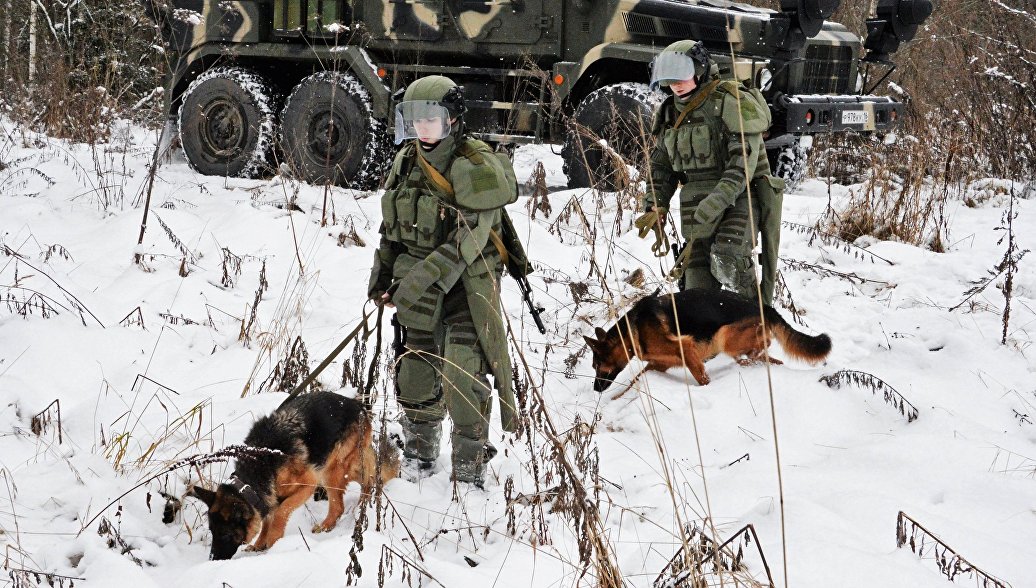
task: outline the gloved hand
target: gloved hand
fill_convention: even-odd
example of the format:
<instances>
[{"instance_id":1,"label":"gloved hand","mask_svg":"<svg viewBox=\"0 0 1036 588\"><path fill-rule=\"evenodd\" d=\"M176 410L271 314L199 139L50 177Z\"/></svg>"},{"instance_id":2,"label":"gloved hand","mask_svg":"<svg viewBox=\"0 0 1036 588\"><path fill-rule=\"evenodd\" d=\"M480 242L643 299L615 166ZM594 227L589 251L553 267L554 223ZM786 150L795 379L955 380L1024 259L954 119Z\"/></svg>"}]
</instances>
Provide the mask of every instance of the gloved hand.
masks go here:
<instances>
[{"instance_id":1,"label":"gloved hand","mask_svg":"<svg viewBox=\"0 0 1036 588\"><path fill-rule=\"evenodd\" d=\"M717 225L722 218L723 214L730 205L724 194L717 192L712 192L697 205L693 218L696 222L701 224L713 226Z\"/></svg>"},{"instance_id":2,"label":"gloved hand","mask_svg":"<svg viewBox=\"0 0 1036 588\"><path fill-rule=\"evenodd\" d=\"M670 250L670 244L668 238L664 230L665 221L668 210L665 208L658 208L646 212L635 220L634 225L638 230L638 237L643 238L652 230L655 234L655 242L651 248L656 257L663 257L667 256Z\"/></svg>"},{"instance_id":3,"label":"gloved hand","mask_svg":"<svg viewBox=\"0 0 1036 588\"><path fill-rule=\"evenodd\" d=\"M668 210L665 208L657 208L652 210L647 211L635 220L634 225L638 230L638 234L639 238L645 238L649 230L654 230L660 223L663 227Z\"/></svg>"},{"instance_id":4,"label":"gloved hand","mask_svg":"<svg viewBox=\"0 0 1036 588\"><path fill-rule=\"evenodd\" d=\"M414 265L399 283L398 288L391 295L391 300L397 307L398 319L404 326L426 331L431 331L441 316L443 291L434 283L442 276L439 267L429 260L422 260Z\"/></svg>"}]
</instances>

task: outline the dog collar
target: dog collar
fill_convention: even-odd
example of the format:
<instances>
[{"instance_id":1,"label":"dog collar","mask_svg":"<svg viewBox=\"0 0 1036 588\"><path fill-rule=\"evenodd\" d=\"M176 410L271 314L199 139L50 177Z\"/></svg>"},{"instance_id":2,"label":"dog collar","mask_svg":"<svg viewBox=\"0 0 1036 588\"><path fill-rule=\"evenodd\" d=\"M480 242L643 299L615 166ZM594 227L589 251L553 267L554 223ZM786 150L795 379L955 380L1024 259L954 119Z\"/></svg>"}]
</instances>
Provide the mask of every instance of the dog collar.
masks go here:
<instances>
[{"instance_id":1,"label":"dog collar","mask_svg":"<svg viewBox=\"0 0 1036 588\"><path fill-rule=\"evenodd\" d=\"M267 504L263 501L255 490L249 485L245 483L235 475L234 475L225 483L236 489L250 506L251 506L263 516L265 517L269 510Z\"/></svg>"}]
</instances>

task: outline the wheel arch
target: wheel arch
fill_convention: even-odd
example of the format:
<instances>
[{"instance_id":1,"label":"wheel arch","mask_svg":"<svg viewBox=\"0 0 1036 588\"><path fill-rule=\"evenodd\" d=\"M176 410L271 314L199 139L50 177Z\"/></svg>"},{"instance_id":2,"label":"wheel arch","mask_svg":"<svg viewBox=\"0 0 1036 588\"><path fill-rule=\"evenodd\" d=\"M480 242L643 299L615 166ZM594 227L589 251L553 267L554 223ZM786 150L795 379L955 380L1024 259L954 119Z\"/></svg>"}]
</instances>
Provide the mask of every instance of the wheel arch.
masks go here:
<instances>
[{"instance_id":1,"label":"wheel arch","mask_svg":"<svg viewBox=\"0 0 1036 588\"><path fill-rule=\"evenodd\" d=\"M583 99L594 91L605 86L625 82L649 82L650 61L657 55L658 51L650 47L619 43L605 43L590 49L582 60L573 63L569 68L572 81L561 88L564 99L569 115Z\"/></svg>"},{"instance_id":2,"label":"wheel arch","mask_svg":"<svg viewBox=\"0 0 1036 588\"><path fill-rule=\"evenodd\" d=\"M212 68L223 65L232 66L252 71L266 78L282 96L286 96L303 80L313 74L323 70L328 61L317 55L305 56L292 55L286 48L271 49L267 44L253 47L235 47L234 59L227 59L226 47L214 44L203 47L191 53L186 59L186 64L178 68L168 107L169 116L175 116L182 104L184 93L193 81ZM390 91L377 75L377 67L362 48L354 46L343 46L334 49L334 57L340 60L340 71L353 74L370 94L373 111L376 117L387 120L389 116ZM288 63L293 67L285 67Z\"/></svg>"}]
</instances>

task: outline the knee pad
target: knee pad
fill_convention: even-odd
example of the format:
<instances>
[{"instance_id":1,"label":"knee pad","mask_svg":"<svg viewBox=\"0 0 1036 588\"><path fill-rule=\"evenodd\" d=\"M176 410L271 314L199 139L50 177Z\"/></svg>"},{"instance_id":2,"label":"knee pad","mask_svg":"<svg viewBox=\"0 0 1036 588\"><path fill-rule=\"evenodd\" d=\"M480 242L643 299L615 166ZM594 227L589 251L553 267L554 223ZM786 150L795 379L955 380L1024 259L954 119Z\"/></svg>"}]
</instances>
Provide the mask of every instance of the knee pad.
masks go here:
<instances>
[{"instance_id":1,"label":"knee pad","mask_svg":"<svg viewBox=\"0 0 1036 588\"><path fill-rule=\"evenodd\" d=\"M751 255L751 250L734 244L726 243L715 243L712 248L710 263L710 271L722 288L747 296L750 296L755 283L754 268Z\"/></svg>"}]
</instances>

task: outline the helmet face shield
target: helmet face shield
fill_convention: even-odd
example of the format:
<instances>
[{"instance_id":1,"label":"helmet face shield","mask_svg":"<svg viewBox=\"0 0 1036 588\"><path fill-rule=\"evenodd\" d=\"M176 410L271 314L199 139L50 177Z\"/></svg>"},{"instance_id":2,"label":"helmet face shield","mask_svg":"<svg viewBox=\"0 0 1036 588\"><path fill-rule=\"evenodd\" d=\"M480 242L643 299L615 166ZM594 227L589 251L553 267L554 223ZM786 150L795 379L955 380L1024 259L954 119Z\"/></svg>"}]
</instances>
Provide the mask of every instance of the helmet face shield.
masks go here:
<instances>
[{"instance_id":1,"label":"helmet face shield","mask_svg":"<svg viewBox=\"0 0 1036 588\"><path fill-rule=\"evenodd\" d=\"M656 56L652 62L651 71L650 87L654 90L658 90L660 86L667 86L672 83L691 79L696 76L696 65L694 60L684 53L664 52Z\"/></svg>"},{"instance_id":2,"label":"helmet face shield","mask_svg":"<svg viewBox=\"0 0 1036 588\"><path fill-rule=\"evenodd\" d=\"M411 100L398 103L395 108L395 143L398 144L408 139L417 139L427 142L437 142L450 134L450 116L448 110L438 102L427 100Z\"/></svg>"}]
</instances>

